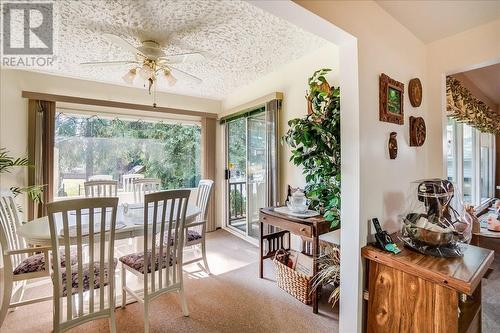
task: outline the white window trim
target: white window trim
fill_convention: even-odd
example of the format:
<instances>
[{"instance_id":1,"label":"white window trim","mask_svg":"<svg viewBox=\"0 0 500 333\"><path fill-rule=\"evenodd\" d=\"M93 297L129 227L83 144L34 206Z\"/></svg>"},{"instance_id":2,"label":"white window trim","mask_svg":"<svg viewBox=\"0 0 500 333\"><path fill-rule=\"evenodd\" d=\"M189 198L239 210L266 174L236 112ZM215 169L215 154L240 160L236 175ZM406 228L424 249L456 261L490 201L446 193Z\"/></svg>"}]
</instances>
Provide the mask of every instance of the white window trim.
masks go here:
<instances>
[{"instance_id":1,"label":"white window trim","mask_svg":"<svg viewBox=\"0 0 500 333\"><path fill-rule=\"evenodd\" d=\"M460 189L463 200L464 173L463 170L463 123L454 122L452 126L453 130L452 154L453 158L453 175L447 175L452 177L456 187ZM481 158L481 132L473 127L472 130L472 142L473 152L472 175L472 186L471 191L472 200L471 204L476 206L481 204L481 184L480 180L481 172L480 168ZM490 197L494 197L495 193L495 182L496 154L495 156L496 148L495 137L488 133L489 161L488 169L490 184L489 182L488 195Z\"/></svg>"}]
</instances>

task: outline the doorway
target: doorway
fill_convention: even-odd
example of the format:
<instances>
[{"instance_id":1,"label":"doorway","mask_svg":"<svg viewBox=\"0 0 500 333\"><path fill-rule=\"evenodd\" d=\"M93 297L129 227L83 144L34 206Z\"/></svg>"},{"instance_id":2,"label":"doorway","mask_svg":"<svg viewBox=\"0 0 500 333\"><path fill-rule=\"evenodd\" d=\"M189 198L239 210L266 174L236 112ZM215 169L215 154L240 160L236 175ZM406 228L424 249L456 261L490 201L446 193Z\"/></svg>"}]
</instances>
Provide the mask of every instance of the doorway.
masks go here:
<instances>
[{"instance_id":1,"label":"doorway","mask_svg":"<svg viewBox=\"0 0 500 333\"><path fill-rule=\"evenodd\" d=\"M259 207L265 207L265 200L267 187L266 176L266 122L264 108L261 108L226 122L226 149L227 153L226 166L227 211L226 226L231 230L239 234L253 243L257 242L259 235Z\"/></svg>"}]
</instances>

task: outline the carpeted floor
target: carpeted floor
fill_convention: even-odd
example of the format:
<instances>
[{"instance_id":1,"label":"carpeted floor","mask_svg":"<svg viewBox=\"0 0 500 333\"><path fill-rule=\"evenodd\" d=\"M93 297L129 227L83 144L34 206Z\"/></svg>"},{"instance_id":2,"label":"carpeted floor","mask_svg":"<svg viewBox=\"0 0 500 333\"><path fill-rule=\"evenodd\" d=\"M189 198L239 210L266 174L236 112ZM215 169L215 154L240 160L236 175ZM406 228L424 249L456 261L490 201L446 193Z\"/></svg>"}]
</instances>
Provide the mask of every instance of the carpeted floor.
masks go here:
<instances>
[{"instance_id":1,"label":"carpeted floor","mask_svg":"<svg viewBox=\"0 0 500 333\"><path fill-rule=\"evenodd\" d=\"M151 332L327 332L338 332L338 308L332 310L327 304L321 304L319 315L313 315L311 307L302 304L278 288L274 281L274 271L269 259L265 267L265 280L258 279L258 249L225 231L220 230L209 234L207 238L208 258L213 275L209 276L197 271L197 267L187 267L192 273L185 276L185 286L191 317L183 318L177 294L164 295L152 303L149 316ZM52 328L52 313L51 302L45 302L19 308L14 312L9 313L0 332L50 332ZM129 304L125 310L117 308L117 332L143 332L143 312L140 303ZM71 332L108 332L107 320L100 320L77 327Z\"/></svg>"},{"instance_id":2,"label":"carpeted floor","mask_svg":"<svg viewBox=\"0 0 500 333\"><path fill-rule=\"evenodd\" d=\"M338 308L332 309L325 303L320 304L320 315L314 315L311 308L297 301L277 287L274 281L274 268L268 260L265 267L265 280L258 279L258 249L225 231L220 230L207 235L208 259L213 275L209 276L199 270L195 264L188 267L190 273L185 275L186 290L190 312L190 318L183 317L178 299L176 294L167 294L154 301L150 311L150 322L151 332L239 332L338 332ZM15 312L9 313L0 332L50 332L52 328L52 316L51 301L18 308ZM500 256L497 256L492 266L494 270L487 280L483 280L483 333L500 333ZM135 303L127 306L126 310L116 309L118 332L143 332L143 312L140 304ZM71 332L108 332L107 320L100 320L77 327ZM50 293L50 284L40 286L44 293Z\"/></svg>"}]
</instances>

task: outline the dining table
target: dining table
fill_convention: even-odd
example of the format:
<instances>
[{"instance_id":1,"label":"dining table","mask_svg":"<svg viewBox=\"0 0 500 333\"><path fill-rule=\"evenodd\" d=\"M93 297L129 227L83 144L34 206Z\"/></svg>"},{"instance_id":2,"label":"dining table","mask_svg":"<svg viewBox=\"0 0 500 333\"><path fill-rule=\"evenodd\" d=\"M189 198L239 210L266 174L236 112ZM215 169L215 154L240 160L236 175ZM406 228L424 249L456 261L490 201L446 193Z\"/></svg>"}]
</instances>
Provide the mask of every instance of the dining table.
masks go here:
<instances>
[{"instance_id":1,"label":"dining table","mask_svg":"<svg viewBox=\"0 0 500 333\"><path fill-rule=\"evenodd\" d=\"M144 235L144 204L123 204L118 205L116 215L115 240L135 238ZM18 232L29 244L37 246L51 246L51 237L48 217L44 216L22 224L18 228ZM186 209L185 225L194 222L201 211L194 203L189 202ZM62 224L61 217L56 215L56 223L58 226L57 230L62 230ZM71 243L76 243L76 232L70 232L69 238ZM72 219L70 214L69 224L76 226L76 218ZM62 240L64 236L60 232L60 239ZM94 221L99 221L99 218L94 218ZM86 214L82 213L82 217ZM84 220L81 225L84 225Z\"/></svg>"}]
</instances>

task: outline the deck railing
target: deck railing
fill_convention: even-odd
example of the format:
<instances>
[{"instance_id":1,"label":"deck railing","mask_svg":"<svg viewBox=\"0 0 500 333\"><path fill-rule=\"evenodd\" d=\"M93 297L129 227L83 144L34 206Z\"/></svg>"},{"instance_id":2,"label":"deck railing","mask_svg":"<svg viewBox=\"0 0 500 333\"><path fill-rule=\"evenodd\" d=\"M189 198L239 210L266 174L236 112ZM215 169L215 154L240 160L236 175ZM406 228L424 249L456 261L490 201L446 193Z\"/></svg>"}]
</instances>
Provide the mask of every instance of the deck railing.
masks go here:
<instances>
[{"instance_id":1,"label":"deck railing","mask_svg":"<svg viewBox=\"0 0 500 333\"><path fill-rule=\"evenodd\" d=\"M229 185L230 200L229 215L229 220L231 221L238 220L246 218L246 182L230 182Z\"/></svg>"}]
</instances>

